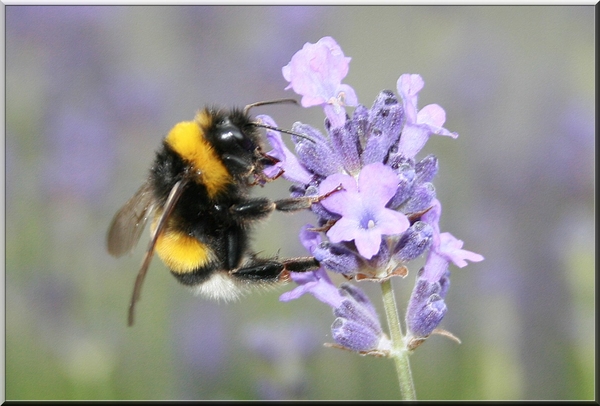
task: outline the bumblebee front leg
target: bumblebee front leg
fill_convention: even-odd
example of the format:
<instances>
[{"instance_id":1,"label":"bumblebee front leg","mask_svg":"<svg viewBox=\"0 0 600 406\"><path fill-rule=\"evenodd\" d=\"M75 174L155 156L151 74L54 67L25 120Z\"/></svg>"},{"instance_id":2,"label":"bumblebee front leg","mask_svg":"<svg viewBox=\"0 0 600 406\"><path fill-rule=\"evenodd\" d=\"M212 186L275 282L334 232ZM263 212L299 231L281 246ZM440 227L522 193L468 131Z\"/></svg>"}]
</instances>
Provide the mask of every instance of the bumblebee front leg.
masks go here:
<instances>
[{"instance_id":1,"label":"bumblebee front leg","mask_svg":"<svg viewBox=\"0 0 600 406\"><path fill-rule=\"evenodd\" d=\"M303 197L282 199L274 201L276 211L289 212L299 211L305 209L310 209L311 205L317 203L326 198L339 191L343 190L343 186L340 184L334 189L329 192L322 195Z\"/></svg>"},{"instance_id":2,"label":"bumblebee front leg","mask_svg":"<svg viewBox=\"0 0 600 406\"><path fill-rule=\"evenodd\" d=\"M312 204L317 203L334 193L343 189L342 184L331 191L322 195L306 197L279 199L274 201L264 198L251 199L231 206L230 211L231 215L245 221L259 220L266 217L275 210L285 212L293 212L311 208Z\"/></svg>"}]
</instances>

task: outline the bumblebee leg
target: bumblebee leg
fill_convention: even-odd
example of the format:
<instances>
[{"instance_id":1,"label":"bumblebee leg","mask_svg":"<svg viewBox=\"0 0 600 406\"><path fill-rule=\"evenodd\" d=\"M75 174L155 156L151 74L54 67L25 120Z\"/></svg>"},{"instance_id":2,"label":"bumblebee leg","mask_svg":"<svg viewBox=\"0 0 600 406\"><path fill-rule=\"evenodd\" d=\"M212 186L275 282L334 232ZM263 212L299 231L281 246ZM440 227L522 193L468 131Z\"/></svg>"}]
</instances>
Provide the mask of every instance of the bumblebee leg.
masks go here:
<instances>
[{"instance_id":1,"label":"bumblebee leg","mask_svg":"<svg viewBox=\"0 0 600 406\"><path fill-rule=\"evenodd\" d=\"M301 272L314 271L320 266L318 261L312 257L300 257L279 261L272 259L264 259L254 258L244 265L244 267L231 271L231 275L241 280L252 282L274 282L287 280L288 272Z\"/></svg>"},{"instance_id":2,"label":"bumblebee leg","mask_svg":"<svg viewBox=\"0 0 600 406\"><path fill-rule=\"evenodd\" d=\"M310 209L312 204L317 203L335 193L344 189L341 184L329 192L322 195L312 196L306 197L292 198L282 199L274 201L276 211L289 212L299 211L305 209Z\"/></svg>"},{"instance_id":3,"label":"bumblebee leg","mask_svg":"<svg viewBox=\"0 0 600 406\"><path fill-rule=\"evenodd\" d=\"M255 199L250 199L243 202L231 206L229 210L231 215L238 218L243 222L248 221L260 220L266 217L276 209L275 203L265 198L257 198Z\"/></svg>"},{"instance_id":4,"label":"bumblebee leg","mask_svg":"<svg viewBox=\"0 0 600 406\"><path fill-rule=\"evenodd\" d=\"M312 204L317 203L334 193L343 189L341 184L331 191L325 194L316 196L282 199L274 201L264 198L250 199L240 203L231 206L229 210L231 215L237 217L241 220L246 221L259 220L266 217L275 210L286 212L292 212L310 208Z\"/></svg>"}]
</instances>

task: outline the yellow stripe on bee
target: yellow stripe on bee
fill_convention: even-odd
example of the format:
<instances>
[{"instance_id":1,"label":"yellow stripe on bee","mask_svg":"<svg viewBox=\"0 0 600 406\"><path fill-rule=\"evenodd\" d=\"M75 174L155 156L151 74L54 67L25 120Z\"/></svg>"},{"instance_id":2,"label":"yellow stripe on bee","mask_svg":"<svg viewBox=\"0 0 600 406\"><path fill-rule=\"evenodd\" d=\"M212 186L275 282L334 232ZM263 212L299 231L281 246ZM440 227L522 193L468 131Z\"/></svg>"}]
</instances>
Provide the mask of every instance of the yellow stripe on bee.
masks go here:
<instances>
[{"instance_id":1,"label":"yellow stripe on bee","mask_svg":"<svg viewBox=\"0 0 600 406\"><path fill-rule=\"evenodd\" d=\"M231 180L231 177L229 173L212 146L206 139L202 128L208 128L212 122L208 114L198 114L196 121L190 122L181 122L175 125L166 137L166 141L175 152L192 165L194 170L199 172L201 178L198 183L202 183L206 186L209 197L212 198L224 189ZM198 120L202 115L202 121Z\"/></svg>"},{"instance_id":2,"label":"yellow stripe on bee","mask_svg":"<svg viewBox=\"0 0 600 406\"><path fill-rule=\"evenodd\" d=\"M158 238L155 245L155 249L158 255L171 271L175 273L184 273L191 272L207 264L211 259L213 252L205 245L192 236L179 232L166 230Z\"/></svg>"}]
</instances>

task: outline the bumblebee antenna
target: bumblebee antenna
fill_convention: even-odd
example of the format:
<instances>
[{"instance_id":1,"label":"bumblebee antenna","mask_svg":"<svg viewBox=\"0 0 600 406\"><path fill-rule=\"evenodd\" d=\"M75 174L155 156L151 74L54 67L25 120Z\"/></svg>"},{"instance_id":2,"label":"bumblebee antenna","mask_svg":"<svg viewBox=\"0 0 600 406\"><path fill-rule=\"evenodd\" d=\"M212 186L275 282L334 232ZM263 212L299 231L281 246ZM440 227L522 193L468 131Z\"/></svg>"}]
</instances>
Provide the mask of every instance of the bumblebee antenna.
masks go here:
<instances>
[{"instance_id":1,"label":"bumblebee antenna","mask_svg":"<svg viewBox=\"0 0 600 406\"><path fill-rule=\"evenodd\" d=\"M254 126L272 130L288 134L302 138L307 140L313 143L315 143L315 141L311 138L305 135L294 132L290 130L287 130L276 127L261 123L255 122L251 122L250 124Z\"/></svg>"},{"instance_id":2,"label":"bumblebee antenna","mask_svg":"<svg viewBox=\"0 0 600 406\"><path fill-rule=\"evenodd\" d=\"M244 114L248 114L248 113L251 108L265 105L276 104L292 103L297 105L299 103L294 99L288 98L284 98L282 99L276 99L268 101L262 101L253 103L248 105L244 107L243 112Z\"/></svg>"},{"instance_id":3,"label":"bumblebee antenna","mask_svg":"<svg viewBox=\"0 0 600 406\"><path fill-rule=\"evenodd\" d=\"M289 98L284 98L282 99L276 99L268 101L262 101L253 103L248 105L244 107L243 112L246 116L251 108L265 105L289 103L298 104L297 100ZM309 137L305 135L294 132L290 130L287 130L265 124L257 122L251 122L250 124L254 126L277 131L299 137L307 140L315 144L315 141Z\"/></svg>"}]
</instances>

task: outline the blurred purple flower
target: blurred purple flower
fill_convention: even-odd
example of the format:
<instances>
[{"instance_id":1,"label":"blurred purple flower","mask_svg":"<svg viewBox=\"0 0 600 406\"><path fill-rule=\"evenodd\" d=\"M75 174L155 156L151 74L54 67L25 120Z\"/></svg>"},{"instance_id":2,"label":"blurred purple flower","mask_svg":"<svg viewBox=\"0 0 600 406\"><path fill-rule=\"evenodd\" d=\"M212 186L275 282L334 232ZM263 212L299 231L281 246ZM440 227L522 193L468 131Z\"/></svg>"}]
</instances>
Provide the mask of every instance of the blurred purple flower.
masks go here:
<instances>
[{"instance_id":1,"label":"blurred purple flower","mask_svg":"<svg viewBox=\"0 0 600 406\"><path fill-rule=\"evenodd\" d=\"M173 321L174 325L171 331L173 335L172 339L176 347L176 354L180 362L192 371L203 371L216 379L223 371L228 359L229 354L227 350L227 331L223 315L223 308L214 303L197 301L189 304L186 308L180 310Z\"/></svg>"},{"instance_id":2,"label":"blurred purple flower","mask_svg":"<svg viewBox=\"0 0 600 406\"><path fill-rule=\"evenodd\" d=\"M295 322L288 324L282 320L266 322L257 325L253 324L248 325L246 345L264 359L270 362L275 363L282 359L289 358L290 356L304 359L314 353L318 348L314 340L317 334L314 328L314 325L308 322Z\"/></svg>"},{"instance_id":3,"label":"blurred purple flower","mask_svg":"<svg viewBox=\"0 0 600 406\"><path fill-rule=\"evenodd\" d=\"M317 326L311 321L296 321L289 323L285 320L271 320L260 324L252 323L247 326L246 338L244 342L249 349L269 364L269 369L253 377L255 381L255 385L262 399L269 399L296 398L301 397L308 385L306 369L309 357L316 354L319 349ZM292 364L295 368L289 368Z\"/></svg>"},{"instance_id":4,"label":"blurred purple flower","mask_svg":"<svg viewBox=\"0 0 600 406\"><path fill-rule=\"evenodd\" d=\"M115 134L113 124L107 117L107 112L100 106L81 106L61 109L55 113L46 126L47 152L47 169L44 173L43 185L47 192L52 195L65 194L97 202L98 197L106 190L110 182L111 169L114 165L116 151L110 135Z\"/></svg>"}]
</instances>

